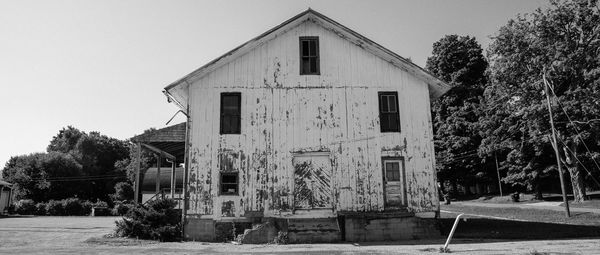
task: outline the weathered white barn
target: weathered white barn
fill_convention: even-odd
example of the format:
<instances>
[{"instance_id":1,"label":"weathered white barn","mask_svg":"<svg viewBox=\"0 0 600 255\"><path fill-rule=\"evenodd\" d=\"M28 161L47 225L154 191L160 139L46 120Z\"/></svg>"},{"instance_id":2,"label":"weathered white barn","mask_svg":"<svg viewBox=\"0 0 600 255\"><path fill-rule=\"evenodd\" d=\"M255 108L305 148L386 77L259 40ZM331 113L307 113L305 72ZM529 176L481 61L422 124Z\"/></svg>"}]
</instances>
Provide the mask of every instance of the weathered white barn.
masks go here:
<instances>
[{"instance_id":1,"label":"weathered white barn","mask_svg":"<svg viewBox=\"0 0 600 255\"><path fill-rule=\"evenodd\" d=\"M314 10L309 9L196 70L165 88L164 94L187 115L186 158L184 193L188 202L184 209L186 238L196 240L218 240L223 229L222 222L243 222L256 223L274 219L277 230L289 232L289 238L299 242L306 240L314 241L404 239L427 233L417 229L423 224L414 221L415 213L439 213L430 107L430 102L447 91L449 86L411 62ZM375 224L371 230L363 221ZM404 224L400 229L393 224ZM374 219L384 220L378 223Z\"/></svg>"}]
</instances>

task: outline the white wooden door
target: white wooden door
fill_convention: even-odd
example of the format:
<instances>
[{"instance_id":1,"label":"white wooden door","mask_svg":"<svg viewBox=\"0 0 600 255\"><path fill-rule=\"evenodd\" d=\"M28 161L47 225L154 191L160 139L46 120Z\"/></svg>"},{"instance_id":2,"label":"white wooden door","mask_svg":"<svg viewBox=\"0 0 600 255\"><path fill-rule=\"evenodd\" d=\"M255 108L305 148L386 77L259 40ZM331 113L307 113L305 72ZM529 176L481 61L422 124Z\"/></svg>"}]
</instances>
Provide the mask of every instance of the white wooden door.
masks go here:
<instances>
[{"instance_id":1,"label":"white wooden door","mask_svg":"<svg viewBox=\"0 0 600 255\"><path fill-rule=\"evenodd\" d=\"M404 165L403 160L399 159L384 159L383 162L384 189L385 205L385 209L397 209L405 206L406 202L405 193L404 170Z\"/></svg>"}]
</instances>

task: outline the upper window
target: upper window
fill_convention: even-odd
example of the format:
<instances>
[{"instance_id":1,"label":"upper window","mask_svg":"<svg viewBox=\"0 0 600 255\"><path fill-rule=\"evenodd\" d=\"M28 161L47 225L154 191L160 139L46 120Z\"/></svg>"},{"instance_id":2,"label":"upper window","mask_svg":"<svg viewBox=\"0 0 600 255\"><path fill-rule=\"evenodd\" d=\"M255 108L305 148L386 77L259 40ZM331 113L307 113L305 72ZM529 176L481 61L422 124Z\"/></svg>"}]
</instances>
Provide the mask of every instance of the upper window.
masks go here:
<instances>
[{"instance_id":1,"label":"upper window","mask_svg":"<svg viewBox=\"0 0 600 255\"><path fill-rule=\"evenodd\" d=\"M380 122L381 132L400 132L400 121L398 107L397 92L379 92L379 102Z\"/></svg>"},{"instance_id":2,"label":"upper window","mask_svg":"<svg viewBox=\"0 0 600 255\"><path fill-rule=\"evenodd\" d=\"M221 104L220 127L220 134L241 134L241 93L221 93Z\"/></svg>"},{"instance_id":3,"label":"upper window","mask_svg":"<svg viewBox=\"0 0 600 255\"><path fill-rule=\"evenodd\" d=\"M318 37L300 37L300 75L320 75L319 60L319 42Z\"/></svg>"}]
</instances>

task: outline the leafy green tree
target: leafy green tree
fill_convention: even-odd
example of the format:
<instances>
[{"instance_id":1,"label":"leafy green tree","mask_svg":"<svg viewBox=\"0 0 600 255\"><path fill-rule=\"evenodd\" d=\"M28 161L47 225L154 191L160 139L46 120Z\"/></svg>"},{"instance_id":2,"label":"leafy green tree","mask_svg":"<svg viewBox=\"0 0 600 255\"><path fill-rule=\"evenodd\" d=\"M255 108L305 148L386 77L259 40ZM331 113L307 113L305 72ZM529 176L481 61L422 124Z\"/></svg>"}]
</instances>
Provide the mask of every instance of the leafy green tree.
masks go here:
<instances>
[{"instance_id":1,"label":"leafy green tree","mask_svg":"<svg viewBox=\"0 0 600 255\"><path fill-rule=\"evenodd\" d=\"M426 69L446 82L452 85L452 89L438 100L432 103L432 116L437 164L438 178L442 181L450 181L453 185L455 191L457 182L467 186L475 180L482 166L482 161L477 155L477 150L481 140L478 127L480 102L486 82L485 72L488 64L483 55L481 47L475 38L468 36L448 35L433 44L432 56L427 59Z\"/></svg>"},{"instance_id":2,"label":"leafy green tree","mask_svg":"<svg viewBox=\"0 0 600 255\"><path fill-rule=\"evenodd\" d=\"M489 48L491 84L485 92L486 100L485 117L482 123L485 138L482 143L481 150L488 152L500 149L506 153L507 157L502 166L508 170L508 176L503 180L510 183L524 185L534 189L541 195L539 187L545 178L556 172L554 153L550 140L551 133L542 77L546 75L552 88L554 117L559 137L558 147L562 154L561 159L567 167L571 180L575 201L585 200L585 181L592 181L593 176L582 173L585 169L599 173L595 161L600 160L600 122L596 121L600 115L600 104L596 103L600 95L600 13L597 0L577 0L575 1L550 1L550 8L537 10L525 16L519 16L500 29Z\"/></svg>"},{"instance_id":3,"label":"leafy green tree","mask_svg":"<svg viewBox=\"0 0 600 255\"><path fill-rule=\"evenodd\" d=\"M75 196L82 195L80 187L82 183L76 180L70 179L64 179L60 181L54 181L58 178L68 177L70 178L83 175L81 166L71 155L59 152L53 152L49 153L38 153L12 157L7 163L2 173L4 179L15 184L14 192L17 200L27 198L36 201L46 201L49 199L58 199Z\"/></svg>"},{"instance_id":4,"label":"leafy green tree","mask_svg":"<svg viewBox=\"0 0 600 255\"><path fill-rule=\"evenodd\" d=\"M67 153L73 150L81 137L86 135L85 133L69 125L68 127L61 129L57 135L53 137L50 143L47 147L47 152L54 151L60 152Z\"/></svg>"},{"instance_id":5,"label":"leafy green tree","mask_svg":"<svg viewBox=\"0 0 600 255\"><path fill-rule=\"evenodd\" d=\"M70 126L61 130L54 136L47 148L48 153L38 153L13 157L7 162L3 170L3 179L17 184L15 190L18 198L28 198L38 201L46 201L50 199L59 199L76 196L80 198L94 200L99 199L109 201L109 194L114 192L114 187L116 183L125 179L126 173L115 167L115 163L128 158L129 150L126 142L94 132L88 134Z\"/></svg>"}]
</instances>

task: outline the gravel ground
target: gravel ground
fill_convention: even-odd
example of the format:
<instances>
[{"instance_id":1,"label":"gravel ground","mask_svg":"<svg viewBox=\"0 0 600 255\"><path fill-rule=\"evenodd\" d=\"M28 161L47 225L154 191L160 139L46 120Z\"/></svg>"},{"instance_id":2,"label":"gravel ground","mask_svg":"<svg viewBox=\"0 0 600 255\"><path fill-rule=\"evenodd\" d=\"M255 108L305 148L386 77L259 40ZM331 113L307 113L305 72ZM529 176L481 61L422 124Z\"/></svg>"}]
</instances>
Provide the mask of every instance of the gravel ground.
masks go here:
<instances>
[{"instance_id":1,"label":"gravel ground","mask_svg":"<svg viewBox=\"0 0 600 255\"><path fill-rule=\"evenodd\" d=\"M336 254L437 254L445 240L425 240L401 242L377 243L360 243L281 245L239 245L219 243L186 242L176 243L164 243L127 239L106 239L101 237L105 234L111 232L118 217L18 217L14 218L0 218L0 253L5 254L163 254L167 253L188 254ZM522 241L459 239L449 246L452 253L461 254L597 254L600 249L600 239L554 240Z\"/></svg>"}]
</instances>

